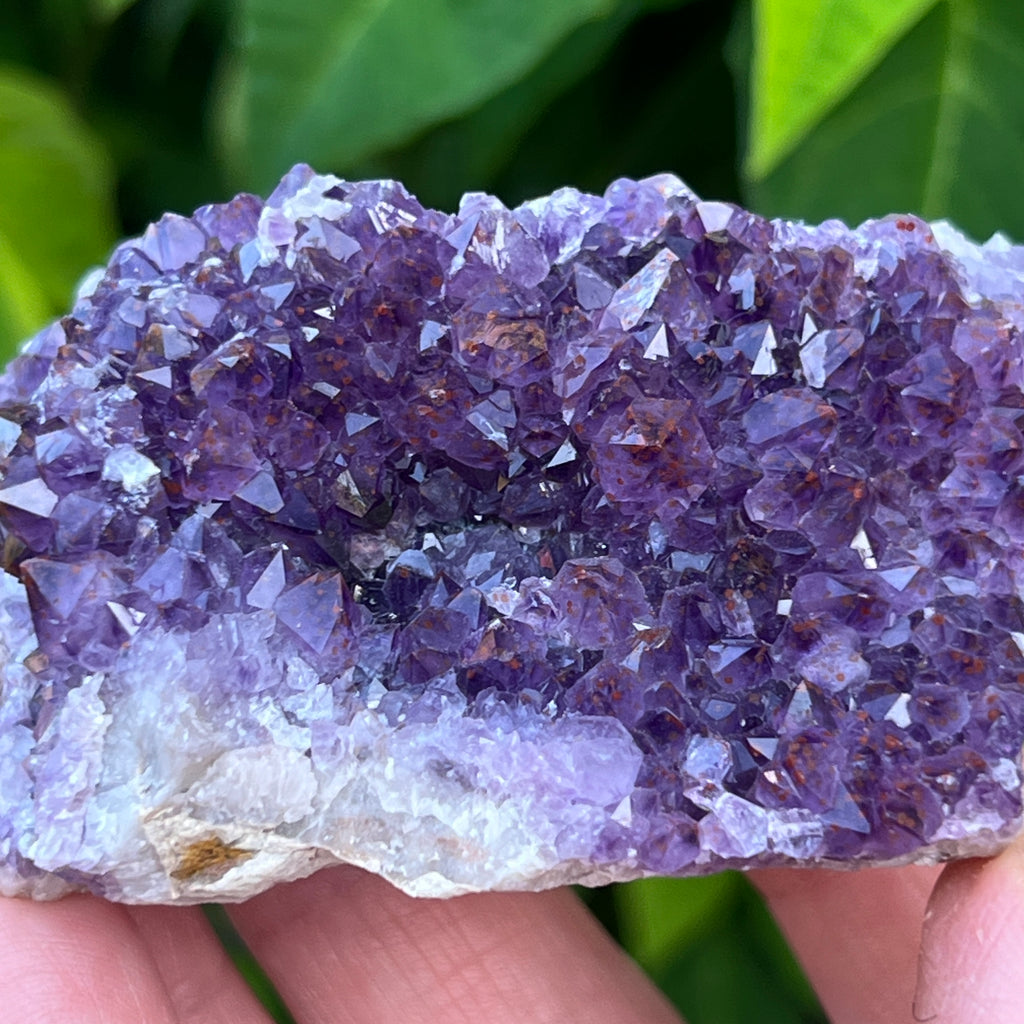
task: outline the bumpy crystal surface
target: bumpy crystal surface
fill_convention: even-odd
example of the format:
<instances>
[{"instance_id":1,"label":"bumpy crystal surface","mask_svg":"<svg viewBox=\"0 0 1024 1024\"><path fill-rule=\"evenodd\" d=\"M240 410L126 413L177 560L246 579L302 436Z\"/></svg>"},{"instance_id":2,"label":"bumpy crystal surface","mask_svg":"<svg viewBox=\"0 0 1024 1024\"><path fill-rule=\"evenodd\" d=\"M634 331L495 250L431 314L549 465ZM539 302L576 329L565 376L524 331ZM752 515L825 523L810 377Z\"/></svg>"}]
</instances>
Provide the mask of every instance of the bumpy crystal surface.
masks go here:
<instances>
[{"instance_id":1,"label":"bumpy crystal surface","mask_svg":"<svg viewBox=\"0 0 1024 1024\"><path fill-rule=\"evenodd\" d=\"M251 196L160 220L85 283L72 314L37 335L0 380L0 520L4 540L0 603L0 890L46 898L82 888L122 901L238 899L331 862L359 863L414 893L443 894L774 864L896 863L994 851L1020 828L1024 725L1024 346L1024 252L997 238L979 248L948 226L897 216L851 228L770 222L725 203L701 201L672 176L614 183L602 198L564 189L510 211L488 195L467 194L455 216L425 209L396 182L347 183L298 166L265 203Z\"/></svg>"}]
</instances>

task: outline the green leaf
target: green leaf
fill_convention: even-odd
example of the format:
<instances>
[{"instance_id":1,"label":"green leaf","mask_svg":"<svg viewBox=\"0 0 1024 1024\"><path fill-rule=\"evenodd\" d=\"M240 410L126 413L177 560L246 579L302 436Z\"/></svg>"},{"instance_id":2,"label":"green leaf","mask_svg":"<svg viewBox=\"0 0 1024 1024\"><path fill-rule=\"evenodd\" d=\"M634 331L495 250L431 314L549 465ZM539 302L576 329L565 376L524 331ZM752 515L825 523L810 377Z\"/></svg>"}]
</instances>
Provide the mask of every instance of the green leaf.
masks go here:
<instances>
[{"instance_id":1,"label":"green leaf","mask_svg":"<svg viewBox=\"0 0 1024 1024\"><path fill-rule=\"evenodd\" d=\"M295 160L304 160L325 169L343 170L373 152L400 144L427 127L464 113L519 79L576 27L613 12L617 0L378 0L307 0L293 5L274 0L240 0L239 48L226 69L219 102L220 139L227 161L241 184L264 189Z\"/></svg>"},{"instance_id":2,"label":"green leaf","mask_svg":"<svg viewBox=\"0 0 1024 1024\"><path fill-rule=\"evenodd\" d=\"M22 70L0 67L0 243L4 251L0 264L0 288L4 312L14 316L12 330L27 333L47 317L66 309L74 286L86 268L103 257L115 237L110 167L100 145L56 87Z\"/></svg>"},{"instance_id":3,"label":"green leaf","mask_svg":"<svg viewBox=\"0 0 1024 1024\"><path fill-rule=\"evenodd\" d=\"M690 1024L744 1024L755 1020L762 1024L826 1024L820 1006L759 895L744 877L734 872L700 878L680 879L648 879L616 888L617 912L622 943Z\"/></svg>"},{"instance_id":4,"label":"green leaf","mask_svg":"<svg viewBox=\"0 0 1024 1024\"><path fill-rule=\"evenodd\" d=\"M618 918L622 945L649 974L656 975L663 971L705 933L715 926L716 915L727 914L736 896L739 878L727 872L702 878L683 879L653 878L640 880L618 888Z\"/></svg>"},{"instance_id":5,"label":"green leaf","mask_svg":"<svg viewBox=\"0 0 1024 1024\"><path fill-rule=\"evenodd\" d=\"M235 967L275 1024L295 1024L294 1018L284 1003L276 988L235 927L230 917L221 904L205 904L202 909L207 920Z\"/></svg>"},{"instance_id":6,"label":"green leaf","mask_svg":"<svg viewBox=\"0 0 1024 1024\"><path fill-rule=\"evenodd\" d=\"M91 5L97 17L103 21L113 21L138 1L136 0L91 0Z\"/></svg>"},{"instance_id":7,"label":"green leaf","mask_svg":"<svg viewBox=\"0 0 1024 1024\"><path fill-rule=\"evenodd\" d=\"M1000 229L1024 240L1024 105L1024 5L991 0L945 0L934 8L881 63L771 174L752 183L750 199L761 212L816 220L835 215L854 222L892 212L916 212L929 219L947 217L978 238Z\"/></svg>"},{"instance_id":8,"label":"green leaf","mask_svg":"<svg viewBox=\"0 0 1024 1024\"><path fill-rule=\"evenodd\" d=\"M835 106L875 67L897 40L933 6L936 0L754 0L754 51L751 87L752 113L745 173L756 179L767 175L831 109Z\"/></svg>"},{"instance_id":9,"label":"green leaf","mask_svg":"<svg viewBox=\"0 0 1024 1024\"><path fill-rule=\"evenodd\" d=\"M52 308L36 279L26 267L13 246L4 234L0 232L0 335L0 366L14 355L20 342L28 337L51 316Z\"/></svg>"},{"instance_id":10,"label":"green leaf","mask_svg":"<svg viewBox=\"0 0 1024 1024\"><path fill-rule=\"evenodd\" d=\"M601 193L614 178L675 171L700 193L738 200L739 186L735 179L735 107L730 73L722 58L722 46L732 20L730 6L704 3L675 4L672 9L643 10L649 4L623 5L614 16L581 27L522 80L463 117L436 127L402 149L383 153L352 168L354 177L396 176L408 184L423 202L448 210L466 189L487 189L510 205L567 184Z\"/></svg>"},{"instance_id":11,"label":"green leaf","mask_svg":"<svg viewBox=\"0 0 1024 1024\"><path fill-rule=\"evenodd\" d=\"M463 191L490 188L506 166L520 153L526 139L554 102L602 64L627 27L652 1L622 4L612 16L584 24L521 79L460 118L438 125L401 149L377 154L352 166L350 172L355 178L398 177L425 203L444 209L455 208ZM570 126L562 123L562 142L575 146Z\"/></svg>"}]
</instances>

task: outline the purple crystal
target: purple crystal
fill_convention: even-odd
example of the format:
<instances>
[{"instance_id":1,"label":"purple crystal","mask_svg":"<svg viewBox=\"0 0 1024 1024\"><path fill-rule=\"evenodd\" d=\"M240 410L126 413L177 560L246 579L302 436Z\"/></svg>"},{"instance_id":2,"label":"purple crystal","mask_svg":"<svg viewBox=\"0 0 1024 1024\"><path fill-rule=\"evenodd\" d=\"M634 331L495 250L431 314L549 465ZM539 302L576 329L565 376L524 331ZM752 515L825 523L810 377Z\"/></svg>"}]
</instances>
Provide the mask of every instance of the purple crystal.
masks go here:
<instances>
[{"instance_id":1,"label":"purple crystal","mask_svg":"<svg viewBox=\"0 0 1024 1024\"><path fill-rule=\"evenodd\" d=\"M993 852L1020 829L1024 712L1024 311L1024 252L997 239L979 248L947 226L896 216L857 228L766 221L726 203L702 202L671 176L614 183L603 198L565 189L511 211L489 196L468 195L455 216L425 209L396 182L348 183L297 166L265 203L247 195L187 218L169 215L116 250L106 271L90 278L71 314L33 339L0 380L0 525L4 540L0 616L0 889L46 897L82 887L122 901L236 899L336 860L365 865L413 892L439 894L776 864L894 863Z\"/></svg>"}]
</instances>

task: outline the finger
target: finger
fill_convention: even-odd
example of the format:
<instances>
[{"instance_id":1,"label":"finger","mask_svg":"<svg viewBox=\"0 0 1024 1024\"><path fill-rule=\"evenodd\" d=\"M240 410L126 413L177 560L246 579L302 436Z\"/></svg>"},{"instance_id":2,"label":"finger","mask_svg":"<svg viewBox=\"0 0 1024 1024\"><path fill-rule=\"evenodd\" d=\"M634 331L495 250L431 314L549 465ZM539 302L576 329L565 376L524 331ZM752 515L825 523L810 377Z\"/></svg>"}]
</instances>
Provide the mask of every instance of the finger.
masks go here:
<instances>
[{"instance_id":1,"label":"finger","mask_svg":"<svg viewBox=\"0 0 1024 1024\"><path fill-rule=\"evenodd\" d=\"M906 1024L912 1017L922 922L928 898L940 869L921 867L851 871L783 869L751 872L751 879L760 888L834 1024Z\"/></svg>"},{"instance_id":2,"label":"finger","mask_svg":"<svg viewBox=\"0 0 1024 1024\"><path fill-rule=\"evenodd\" d=\"M0 945L0 996L3 1019L26 1024L123 1024L177 1024L175 1012L162 981L124 909L89 897L73 896L52 904L13 899L0 899L0 933L6 938Z\"/></svg>"},{"instance_id":3,"label":"finger","mask_svg":"<svg viewBox=\"0 0 1024 1024\"><path fill-rule=\"evenodd\" d=\"M74 896L52 903L36 903L28 900L0 899L0 986L0 1019L27 1024L135 1024L198 1024L212 1020L230 1020L239 1024L267 1024L267 1019L197 908L127 908L89 897Z\"/></svg>"},{"instance_id":4,"label":"finger","mask_svg":"<svg viewBox=\"0 0 1024 1024\"><path fill-rule=\"evenodd\" d=\"M269 1017L234 966L199 908L161 907L127 907L127 912L160 977L174 1011L176 1024L208 1024L212 1021L229 1021L233 1024L269 1024Z\"/></svg>"},{"instance_id":5,"label":"finger","mask_svg":"<svg viewBox=\"0 0 1024 1024\"><path fill-rule=\"evenodd\" d=\"M917 1019L942 1024L1010 1024L1021 1020L1024 1004L1024 880L1024 845L1017 843L992 860L965 861L949 865L942 873L927 911L923 937L916 1004Z\"/></svg>"},{"instance_id":6,"label":"finger","mask_svg":"<svg viewBox=\"0 0 1024 1024\"><path fill-rule=\"evenodd\" d=\"M378 878L353 868L336 868L271 891L231 910L233 921L301 1024L331 1019L332 1024L499 1024L679 1024L673 1009L568 891L466 896L450 900L411 899Z\"/></svg>"}]
</instances>

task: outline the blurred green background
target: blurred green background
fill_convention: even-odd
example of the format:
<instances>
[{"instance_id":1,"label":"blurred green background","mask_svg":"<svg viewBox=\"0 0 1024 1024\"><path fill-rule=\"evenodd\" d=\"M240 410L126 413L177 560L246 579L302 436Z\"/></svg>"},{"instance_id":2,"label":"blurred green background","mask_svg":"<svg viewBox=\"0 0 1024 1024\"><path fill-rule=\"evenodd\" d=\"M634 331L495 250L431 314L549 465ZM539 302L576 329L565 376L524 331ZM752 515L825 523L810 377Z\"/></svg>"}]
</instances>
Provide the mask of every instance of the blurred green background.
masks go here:
<instances>
[{"instance_id":1,"label":"blurred green background","mask_svg":"<svg viewBox=\"0 0 1024 1024\"><path fill-rule=\"evenodd\" d=\"M899 210L950 219L980 239L999 229L1019 240L1024 233L1024 4L1000 0L301 0L6 0L0 6L0 363L32 332L67 307L76 281L121 235L136 233L167 209L184 211L246 189L265 194L292 163L302 160L343 177L398 176L427 203L451 208L464 190L492 190L510 204L566 183L600 191L615 177L673 170L704 196L740 201L768 215L854 221ZM760 901L741 877L726 875L704 880L650 881L589 894L594 911L695 1024L822 1022L824 1017ZM210 915L254 982L272 997L215 907Z\"/></svg>"}]
</instances>

